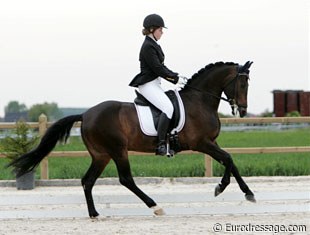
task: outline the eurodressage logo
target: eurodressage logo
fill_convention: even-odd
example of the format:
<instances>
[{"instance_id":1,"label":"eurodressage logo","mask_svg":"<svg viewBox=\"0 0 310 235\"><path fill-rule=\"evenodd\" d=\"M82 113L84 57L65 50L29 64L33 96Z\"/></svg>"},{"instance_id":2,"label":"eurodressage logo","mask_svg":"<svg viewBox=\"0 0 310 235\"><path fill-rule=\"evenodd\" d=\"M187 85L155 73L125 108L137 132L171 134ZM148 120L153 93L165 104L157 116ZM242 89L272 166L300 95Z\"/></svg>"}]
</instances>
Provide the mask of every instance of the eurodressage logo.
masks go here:
<instances>
[{"instance_id":1,"label":"eurodressage logo","mask_svg":"<svg viewBox=\"0 0 310 235\"><path fill-rule=\"evenodd\" d=\"M237 224L227 223L223 224L219 223L215 223L213 227L213 231L216 232L271 232L275 234L279 233L288 232L306 232L307 230L307 226L305 225L281 225L277 224L273 225L269 224L260 224L262 225L249 223L247 224Z\"/></svg>"}]
</instances>

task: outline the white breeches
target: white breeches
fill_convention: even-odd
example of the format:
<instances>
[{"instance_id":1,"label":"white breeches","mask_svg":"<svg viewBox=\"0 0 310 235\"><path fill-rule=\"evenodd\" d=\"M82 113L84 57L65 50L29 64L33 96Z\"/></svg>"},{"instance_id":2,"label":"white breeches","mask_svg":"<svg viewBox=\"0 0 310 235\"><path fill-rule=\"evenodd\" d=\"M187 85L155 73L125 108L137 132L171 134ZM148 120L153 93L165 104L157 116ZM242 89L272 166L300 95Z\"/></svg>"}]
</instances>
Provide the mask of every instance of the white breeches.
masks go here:
<instances>
[{"instance_id":1,"label":"white breeches","mask_svg":"<svg viewBox=\"0 0 310 235\"><path fill-rule=\"evenodd\" d=\"M173 114L174 109L172 104L170 100L166 94L163 92L165 92L162 88L160 84L160 78L158 78L154 80L142 85L138 86L139 92L150 102L156 107L164 113L166 114L169 119L171 119Z\"/></svg>"}]
</instances>

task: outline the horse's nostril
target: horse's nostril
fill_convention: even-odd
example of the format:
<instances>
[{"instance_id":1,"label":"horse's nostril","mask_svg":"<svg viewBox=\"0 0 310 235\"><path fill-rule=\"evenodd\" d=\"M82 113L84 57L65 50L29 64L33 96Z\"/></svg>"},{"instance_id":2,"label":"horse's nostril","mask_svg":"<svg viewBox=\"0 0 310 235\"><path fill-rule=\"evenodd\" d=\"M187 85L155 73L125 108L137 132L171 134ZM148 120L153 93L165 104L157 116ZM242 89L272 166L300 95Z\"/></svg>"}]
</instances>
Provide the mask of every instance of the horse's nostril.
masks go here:
<instances>
[{"instance_id":1,"label":"horse's nostril","mask_svg":"<svg viewBox=\"0 0 310 235\"><path fill-rule=\"evenodd\" d=\"M244 108L240 108L238 109L240 117L244 117L247 113L247 110Z\"/></svg>"}]
</instances>

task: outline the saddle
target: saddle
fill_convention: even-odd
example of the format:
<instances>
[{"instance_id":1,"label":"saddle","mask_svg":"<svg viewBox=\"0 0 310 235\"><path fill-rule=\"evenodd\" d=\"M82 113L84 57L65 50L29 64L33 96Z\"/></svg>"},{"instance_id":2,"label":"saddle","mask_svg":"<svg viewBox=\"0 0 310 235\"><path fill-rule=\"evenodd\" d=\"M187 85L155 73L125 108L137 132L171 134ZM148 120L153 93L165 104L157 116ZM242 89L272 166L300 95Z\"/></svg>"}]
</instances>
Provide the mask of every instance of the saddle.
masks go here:
<instances>
[{"instance_id":1,"label":"saddle","mask_svg":"<svg viewBox=\"0 0 310 235\"><path fill-rule=\"evenodd\" d=\"M136 90L135 91L137 96L134 101L135 104L137 105L144 106L148 106L150 107L153 118L154 125L157 131L159 117L162 112L162 111L157 108L151 103L141 94ZM165 93L168 97L172 103L174 108L173 116L172 117L168 131L169 132L177 126L180 118L180 109L178 101L174 91L168 90L170 91L165 92Z\"/></svg>"},{"instance_id":2,"label":"saddle","mask_svg":"<svg viewBox=\"0 0 310 235\"><path fill-rule=\"evenodd\" d=\"M157 129L158 125L159 117L162 111L157 108L151 103L141 94L136 90L136 94L137 96L134 101L135 106L138 114L141 130L142 130L144 134L151 136L157 136ZM174 112L172 117L168 131L168 134L170 149L172 149L176 152L180 151L179 148L180 148L178 140L178 132L182 130L185 122L185 115L183 103L177 91L170 90L164 93L168 96L172 103L174 108Z\"/></svg>"}]
</instances>

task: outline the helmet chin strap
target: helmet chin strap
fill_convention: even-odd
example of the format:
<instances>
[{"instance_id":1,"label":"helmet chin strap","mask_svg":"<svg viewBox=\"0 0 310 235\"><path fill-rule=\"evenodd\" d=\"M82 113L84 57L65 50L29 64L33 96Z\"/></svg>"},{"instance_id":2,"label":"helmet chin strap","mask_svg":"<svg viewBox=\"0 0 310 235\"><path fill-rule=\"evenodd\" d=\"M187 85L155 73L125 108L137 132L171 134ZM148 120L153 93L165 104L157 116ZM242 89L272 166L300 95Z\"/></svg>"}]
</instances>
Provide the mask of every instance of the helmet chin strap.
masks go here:
<instances>
[{"instance_id":1,"label":"helmet chin strap","mask_svg":"<svg viewBox=\"0 0 310 235\"><path fill-rule=\"evenodd\" d=\"M154 32L152 32L149 36L157 42L158 41L154 34Z\"/></svg>"}]
</instances>

